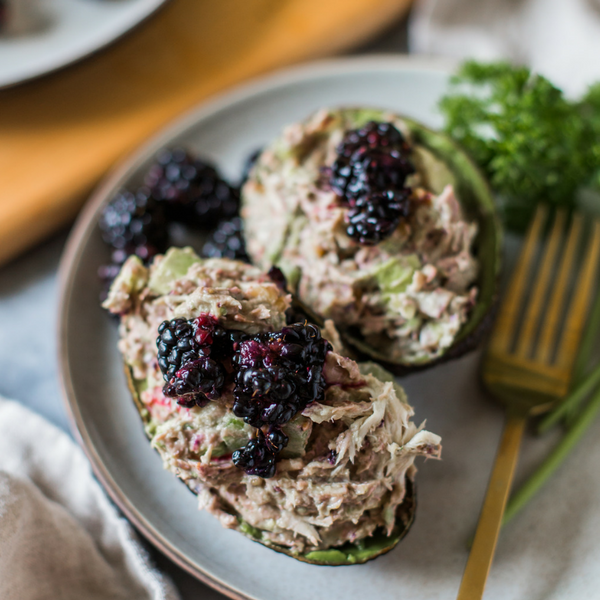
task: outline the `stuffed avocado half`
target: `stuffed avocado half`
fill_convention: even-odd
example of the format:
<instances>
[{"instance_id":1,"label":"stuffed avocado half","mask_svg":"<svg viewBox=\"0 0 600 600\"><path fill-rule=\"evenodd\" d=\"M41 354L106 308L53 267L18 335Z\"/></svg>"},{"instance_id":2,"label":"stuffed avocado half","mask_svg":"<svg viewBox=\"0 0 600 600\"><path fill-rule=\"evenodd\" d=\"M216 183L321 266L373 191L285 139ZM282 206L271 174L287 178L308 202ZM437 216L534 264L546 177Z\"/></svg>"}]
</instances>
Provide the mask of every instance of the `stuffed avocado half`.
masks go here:
<instances>
[{"instance_id":1,"label":"stuffed avocado half","mask_svg":"<svg viewBox=\"0 0 600 600\"><path fill-rule=\"evenodd\" d=\"M398 374L456 356L475 346L488 321L496 295L501 232L489 188L474 164L452 140L409 119L382 110L366 109L321 109L303 122L291 125L260 154L242 190L242 210L248 251L254 263L265 270L274 263L286 274L291 291L315 313L333 321L347 343L363 358L376 360Z\"/></svg>"},{"instance_id":2,"label":"stuffed avocado half","mask_svg":"<svg viewBox=\"0 0 600 600\"><path fill-rule=\"evenodd\" d=\"M287 324L291 297L256 267L225 259L200 259L189 249L171 249L147 268L135 257L129 257L112 286L104 307L121 317L119 348L123 356L130 388L152 446L160 455L166 468L182 479L198 497L199 507L213 514L223 524L271 548L310 563L336 565L363 563L392 549L407 532L413 520L416 504L414 484L416 456L440 457L440 438L411 422L413 411L393 377L375 363L357 363L346 357L335 328L329 320L321 329L306 322Z\"/></svg>"}]
</instances>

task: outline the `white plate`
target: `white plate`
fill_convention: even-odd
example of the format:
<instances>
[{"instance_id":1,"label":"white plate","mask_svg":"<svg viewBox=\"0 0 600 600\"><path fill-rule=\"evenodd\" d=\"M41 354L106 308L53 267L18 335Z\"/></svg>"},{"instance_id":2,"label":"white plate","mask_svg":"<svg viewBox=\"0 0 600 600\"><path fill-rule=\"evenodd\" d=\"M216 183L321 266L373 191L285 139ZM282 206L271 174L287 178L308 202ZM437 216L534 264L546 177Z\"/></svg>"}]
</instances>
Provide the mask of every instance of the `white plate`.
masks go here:
<instances>
[{"instance_id":1,"label":"white plate","mask_svg":"<svg viewBox=\"0 0 600 600\"><path fill-rule=\"evenodd\" d=\"M170 473L163 470L158 455L150 449L127 389L116 345L116 323L99 308L96 269L107 256L95 222L102 204L118 185L137 181L160 145L183 142L217 161L230 176L238 176L244 157L271 138L285 124L302 118L319 106L364 104L395 109L437 128L442 123L436 105L447 84L449 69L441 63L397 57L373 57L338 60L292 69L238 89L192 112L146 145L106 180L81 216L68 245L61 268L60 359L65 395L77 434L106 490L143 534L186 570L232 597L277 600L455 599L467 555L466 542L473 532L494 457L503 420L502 412L481 391L477 380L478 357L477 353L403 380L419 420L427 418L427 428L443 436L444 461L419 463L417 520L409 535L393 552L365 565L333 568L306 565L257 544L221 526L210 514L197 512L195 497ZM600 455L599 426L576 451L569 464L520 517L503 532L486 593L486 600L599 598L600 583L600 510L600 484L596 457ZM539 459L549 442L526 439L521 468L523 474Z\"/></svg>"},{"instance_id":2,"label":"white plate","mask_svg":"<svg viewBox=\"0 0 600 600\"><path fill-rule=\"evenodd\" d=\"M43 22L37 31L12 36L0 35L0 88L14 85L58 69L82 58L112 42L154 12L166 0L42 0Z\"/></svg>"}]
</instances>

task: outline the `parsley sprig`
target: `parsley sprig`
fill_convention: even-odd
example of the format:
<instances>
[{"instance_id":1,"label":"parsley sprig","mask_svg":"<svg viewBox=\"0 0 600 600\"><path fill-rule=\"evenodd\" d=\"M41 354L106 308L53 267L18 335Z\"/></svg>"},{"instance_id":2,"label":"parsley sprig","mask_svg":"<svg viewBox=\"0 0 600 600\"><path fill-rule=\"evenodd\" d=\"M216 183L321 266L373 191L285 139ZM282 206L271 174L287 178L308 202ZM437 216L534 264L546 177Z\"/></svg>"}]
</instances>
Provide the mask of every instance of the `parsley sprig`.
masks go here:
<instances>
[{"instance_id":1,"label":"parsley sprig","mask_svg":"<svg viewBox=\"0 0 600 600\"><path fill-rule=\"evenodd\" d=\"M462 144L484 171L497 195L501 211L508 228L519 231L525 228L539 200L555 206L573 207L576 203L579 191L584 188L600 188L600 84L592 87L584 98L578 101L571 101L547 79L525 68L503 63L484 64L472 61L465 62L452 79L450 92L441 100L440 107L446 118L446 130L455 139Z\"/></svg>"}]
</instances>

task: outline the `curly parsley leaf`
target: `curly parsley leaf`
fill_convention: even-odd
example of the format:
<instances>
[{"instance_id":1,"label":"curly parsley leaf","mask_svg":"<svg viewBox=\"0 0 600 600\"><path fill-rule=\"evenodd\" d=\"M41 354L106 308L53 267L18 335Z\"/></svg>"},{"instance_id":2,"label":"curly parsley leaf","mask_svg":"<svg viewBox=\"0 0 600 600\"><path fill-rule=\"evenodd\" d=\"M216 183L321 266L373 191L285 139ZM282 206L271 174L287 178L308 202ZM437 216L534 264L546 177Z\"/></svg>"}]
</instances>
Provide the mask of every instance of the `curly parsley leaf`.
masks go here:
<instances>
[{"instance_id":1,"label":"curly parsley leaf","mask_svg":"<svg viewBox=\"0 0 600 600\"><path fill-rule=\"evenodd\" d=\"M520 231L524 229L537 203L543 201L552 205L571 208L576 204L577 190L593 181L600 190L600 85L593 87L581 102L571 102L548 80L524 67L516 67L506 63L483 64L471 61L464 63L452 80L450 93L441 100L440 107L446 118L446 131L464 146L484 171L496 193L507 227Z\"/></svg>"}]
</instances>

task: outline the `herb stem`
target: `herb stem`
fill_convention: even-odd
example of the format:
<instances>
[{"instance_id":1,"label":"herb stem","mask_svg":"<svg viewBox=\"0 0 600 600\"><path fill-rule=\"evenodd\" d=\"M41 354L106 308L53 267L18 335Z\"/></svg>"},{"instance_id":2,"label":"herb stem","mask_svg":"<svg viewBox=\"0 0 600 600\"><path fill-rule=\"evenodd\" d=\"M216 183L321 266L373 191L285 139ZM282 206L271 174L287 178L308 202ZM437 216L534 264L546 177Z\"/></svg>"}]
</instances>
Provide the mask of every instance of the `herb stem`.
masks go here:
<instances>
[{"instance_id":1,"label":"herb stem","mask_svg":"<svg viewBox=\"0 0 600 600\"><path fill-rule=\"evenodd\" d=\"M597 290L597 295L586 325L585 332L580 347L573 373L573 381L576 385L581 383L590 364L591 356L598 338L598 334L600 330L600 294ZM568 427L571 424L577 415L578 404L574 404L567 409L565 416L565 420Z\"/></svg>"},{"instance_id":2,"label":"herb stem","mask_svg":"<svg viewBox=\"0 0 600 600\"><path fill-rule=\"evenodd\" d=\"M600 365L597 365L592 372L588 375L562 400L558 406L544 417L538 426L537 431L540 434L545 433L573 409L579 405L600 382Z\"/></svg>"},{"instance_id":3,"label":"herb stem","mask_svg":"<svg viewBox=\"0 0 600 600\"><path fill-rule=\"evenodd\" d=\"M600 390L597 390L591 400L574 421L570 429L565 433L560 441L550 454L527 481L512 495L507 505L503 520L503 525L509 522L539 490L561 465L573 448L581 438L592 423L600 410ZM593 373L599 373L598 368Z\"/></svg>"}]
</instances>

